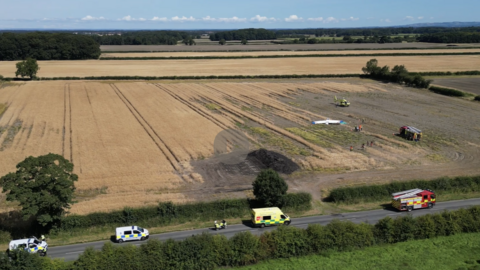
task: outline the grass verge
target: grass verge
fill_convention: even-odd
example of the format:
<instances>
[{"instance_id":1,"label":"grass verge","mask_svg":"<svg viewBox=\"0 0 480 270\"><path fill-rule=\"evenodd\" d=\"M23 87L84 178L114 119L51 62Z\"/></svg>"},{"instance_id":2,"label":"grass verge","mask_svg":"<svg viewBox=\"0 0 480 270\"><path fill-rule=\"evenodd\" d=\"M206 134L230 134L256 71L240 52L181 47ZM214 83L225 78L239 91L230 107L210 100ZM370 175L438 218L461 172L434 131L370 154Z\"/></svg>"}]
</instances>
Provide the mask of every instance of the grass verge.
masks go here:
<instances>
[{"instance_id":1,"label":"grass verge","mask_svg":"<svg viewBox=\"0 0 480 270\"><path fill-rule=\"evenodd\" d=\"M250 269L254 270L273 269L279 270L284 269L364 269L372 270L375 269L438 269L480 269L480 233L474 233L472 234L462 234L445 237L440 237L433 239L411 241L389 245L370 247L363 250L359 250L350 252L333 252L322 255L315 255L298 258L282 259L265 261L253 266L234 268L244 270Z\"/></svg>"}]
</instances>

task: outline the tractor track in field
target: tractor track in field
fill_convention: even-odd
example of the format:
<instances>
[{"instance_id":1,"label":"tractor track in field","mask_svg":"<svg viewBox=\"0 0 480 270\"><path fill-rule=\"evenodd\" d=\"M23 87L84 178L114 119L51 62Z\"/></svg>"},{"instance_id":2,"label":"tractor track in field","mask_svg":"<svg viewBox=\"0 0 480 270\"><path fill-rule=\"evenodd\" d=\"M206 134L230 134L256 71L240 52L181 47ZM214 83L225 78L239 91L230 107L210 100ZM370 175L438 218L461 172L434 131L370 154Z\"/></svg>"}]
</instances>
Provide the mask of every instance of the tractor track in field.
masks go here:
<instances>
[{"instance_id":1,"label":"tractor track in field","mask_svg":"<svg viewBox=\"0 0 480 270\"><path fill-rule=\"evenodd\" d=\"M70 84L65 84L64 89L64 110L63 129L62 140L63 144L62 145L62 156L65 158L69 158L73 164L73 141L72 136L73 132L72 127L72 118L71 97L71 93Z\"/></svg>"},{"instance_id":2,"label":"tractor track in field","mask_svg":"<svg viewBox=\"0 0 480 270\"><path fill-rule=\"evenodd\" d=\"M234 138L240 141L242 140L236 132L232 132L232 128L227 125L223 123L217 119L206 110L190 102L184 98L179 95L178 95L171 90L158 84L155 84L155 86L164 91L175 99L179 101L206 119L210 121L222 129L227 131ZM219 104L215 103L215 104L220 105L222 104Z\"/></svg>"},{"instance_id":3,"label":"tractor track in field","mask_svg":"<svg viewBox=\"0 0 480 270\"><path fill-rule=\"evenodd\" d=\"M206 119L210 121L219 127L223 129L228 129L229 127L219 121L212 116L198 108L183 98L176 94L172 91L158 84L154 84L156 87L162 90L171 96L171 97L185 105Z\"/></svg>"},{"instance_id":4,"label":"tractor track in field","mask_svg":"<svg viewBox=\"0 0 480 270\"><path fill-rule=\"evenodd\" d=\"M132 114L137 121L143 128L147 134L157 146L160 151L162 152L176 172L180 174L182 170L181 166L179 164L179 159L174 155L172 150L168 147L156 132L153 128L145 119L129 100L125 96L118 87L114 84L110 84L110 85L119 98L125 105Z\"/></svg>"}]
</instances>

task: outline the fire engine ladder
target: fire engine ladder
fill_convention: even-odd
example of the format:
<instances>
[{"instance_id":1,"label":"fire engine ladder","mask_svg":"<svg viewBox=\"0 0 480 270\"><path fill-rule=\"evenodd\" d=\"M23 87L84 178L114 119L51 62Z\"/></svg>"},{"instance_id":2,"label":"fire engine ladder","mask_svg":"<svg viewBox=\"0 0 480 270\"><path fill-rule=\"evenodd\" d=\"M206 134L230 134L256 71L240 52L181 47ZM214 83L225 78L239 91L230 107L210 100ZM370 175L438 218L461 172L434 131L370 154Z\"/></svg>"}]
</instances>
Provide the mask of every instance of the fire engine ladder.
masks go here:
<instances>
[{"instance_id":1,"label":"fire engine ladder","mask_svg":"<svg viewBox=\"0 0 480 270\"><path fill-rule=\"evenodd\" d=\"M411 189L413 190L408 190L400 192L394 193L392 193L392 196L396 199L409 198L407 197L417 196L415 195L423 191L422 189Z\"/></svg>"}]
</instances>

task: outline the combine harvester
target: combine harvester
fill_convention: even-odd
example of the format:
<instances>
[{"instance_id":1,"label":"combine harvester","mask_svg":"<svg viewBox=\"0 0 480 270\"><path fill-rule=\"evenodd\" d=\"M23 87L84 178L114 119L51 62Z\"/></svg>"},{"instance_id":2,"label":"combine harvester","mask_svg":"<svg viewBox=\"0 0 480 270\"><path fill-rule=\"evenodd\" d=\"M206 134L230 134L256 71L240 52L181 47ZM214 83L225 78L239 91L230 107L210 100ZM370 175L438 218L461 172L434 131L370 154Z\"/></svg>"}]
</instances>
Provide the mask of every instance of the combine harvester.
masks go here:
<instances>
[{"instance_id":1,"label":"combine harvester","mask_svg":"<svg viewBox=\"0 0 480 270\"><path fill-rule=\"evenodd\" d=\"M347 124L347 123L341 120L332 120L328 118L327 119L327 120L316 121L312 121L312 124L325 124L327 125L332 124L334 125Z\"/></svg>"}]
</instances>

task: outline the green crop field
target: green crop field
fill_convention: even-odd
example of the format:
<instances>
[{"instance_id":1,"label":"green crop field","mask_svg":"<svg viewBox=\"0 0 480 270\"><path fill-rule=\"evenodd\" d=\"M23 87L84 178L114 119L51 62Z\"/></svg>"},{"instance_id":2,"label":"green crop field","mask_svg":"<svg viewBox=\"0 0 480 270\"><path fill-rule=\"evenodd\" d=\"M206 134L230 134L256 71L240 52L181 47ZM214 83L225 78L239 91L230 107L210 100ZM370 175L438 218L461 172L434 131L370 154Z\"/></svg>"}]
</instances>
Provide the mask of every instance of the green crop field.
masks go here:
<instances>
[{"instance_id":1,"label":"green crop field","mask_svg":"<svg viewBox=\"0 0 480 270\"><path fill-rule=\"evenodd\" d=\"M317 255L298 258L273 260L267 261L251 266L236 268L234 269L248 270L266 270L274 269L279 270L286 269L302 269L307 270L312 269L367 269L372 270L377 269L381 270L388 269L407 269L411 270L418 269L433 269L437 270L446 269L480 269L480 233L464 234L446 237L441 237L433 239L412 241L400 243L392 245L378 246L350 252L334 252L323 255Z\"/></svg>"}]
</instances>

